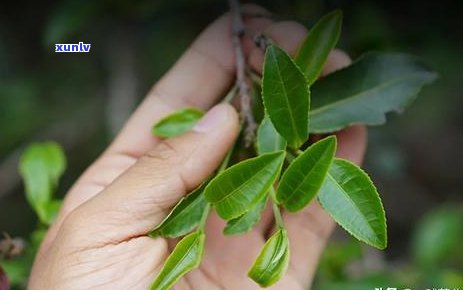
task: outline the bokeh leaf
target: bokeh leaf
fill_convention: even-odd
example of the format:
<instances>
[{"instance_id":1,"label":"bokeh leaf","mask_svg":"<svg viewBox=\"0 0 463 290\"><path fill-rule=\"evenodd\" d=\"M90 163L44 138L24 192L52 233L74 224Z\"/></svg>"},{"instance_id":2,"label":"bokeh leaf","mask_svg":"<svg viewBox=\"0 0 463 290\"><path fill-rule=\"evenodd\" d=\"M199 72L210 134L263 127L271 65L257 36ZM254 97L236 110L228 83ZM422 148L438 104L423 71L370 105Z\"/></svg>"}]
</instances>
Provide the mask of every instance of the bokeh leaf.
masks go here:
<instances>
[{"instance_id":1,"label":"bokeh leaf","mask_svg":"<svg viewBox=\"0 0 463 290\"><path fill-rule=\"evenodd\" d=\"M309 91L305 77L301 71L287 53L275 45L271 45L266 49L263 73L262 90L264 105L267 113L276 129L287 141L290 146L296 148L305 142L308 136L307 125L308 127L308 111L310 104L310 98Z\"/></svg>"},{"instance_id":2,"label":"bokeh leaf","mask_svg":"<svg viewBox=\"0 0 463 290\"><path fill-rule=\"evenodd\" d=\"M235 235L242 234L246 233L251 230L254 225L259 222L262 212L266 205L268 198L268 194L252 208L247 212L237 218L228 221L226 226L222 232L226 235Z\"/></svg>"},{"instance_id":3,"label":"bokeh leaf","mask_svg":"<svg viewBox=\"0 0 463 290\"><path fill-rule=\"evenodd\" d=\"M169 289L184 275L195 268L198 267L202 259L204 249L205 235L203 232L194 232L184 237L177 245L166 261L163 267L156 278L151 287L151 290L165 290Z\"/></svg>"},{"instance_id":4,"label":"bokeh leaf","mask_svg":"<svg viewBox=\"0 0 463 290\"><path fill-rule=\"evenodd\" d=\"M436 267L440 268L442 265L442 261L450 258L457 248L461 249L461 240L463 237L463 214L460 209L447 206L436 209L427 214L418 224L414 233L412 241L412 252L414 260L421 266L428 267Z\"/></svg>"},{"instance_id":5,"label":"bokeh leaf","mask_svg":"<svg viewBox=\"0 0 463 290\"><path fill-rule=\"evenodd\" d=\"M56 217L57 217L62 204L62 200L54 199L53 199L46 204L45 209L45 217L46 223L47 225L51 225L56 219Z\"/></svg>"},{"instance_id":6,"label":"bokeh leaf","mask_svg":"<svg viewBox=\"0 0 463 290\"><path fill-rule=\"evenodd\" d=\"M287 143L285 139L277 132L269 118L265 116L260 125L257 132L256 149L259 155L266 153L274 152L276 151L285 150Z\"/></svg>"},{"instance_id":7,"label":"bokeh leaf","mask_svg":"<svg viewBox=\"0 0 463 290\"><path fill-rule=\"evenodd\" d=\"M342 11L336 10L321 18L310 30L307 36L300 47L296 56L295 61L305 74L309 85L315 82L319 75L331 51L336 45L340 35L342 23Z\"/></svg>"},{"instance_id":8,"label":"bokeh leaf","mask_svg":"<svg viewBox=\"0 0 463 290\"><path fill-rule=\"evenodd\" d=\"M193 108L184 108L173 113L165 117L158 122L153 127L152 131L155 136L167 138L178 136L183 134L191 129L201 118L204 114L203 112L197 109Z\"/></svg>"},{"instance_id":9,"label":"bokeh leaf","mask_svg":"<svg viewBox=\"0 0 463 290\"><path fill-rule=\"evenodd\" d=\"M356 238L370 245L383 250L387 245L387 238L385 214L380 198L376 189L368 175L356 165L344 159L335 159L332 164L327 177L318 195L319 200L324 209L328 212L335 221Z\"/></svg>"},{"instance_id":10,"label":"bokeh leaf","mask_svg":"<svg viewBox=\"0 0 463 290\"><path fill-rule=\"evenodd\" d=\"M295 212L304 208L316 195L319 191L324 181L334 157L336 149L336 136L330 136L315 143L309 147L291 163L282 176L276 195L277 202L282 205L291 212Z\"/></svg>"},{"instance_id":11,"label":"bokeh leaf","mask_svg":"<svg viewBox=\"0 0 463 290\"><path fill-rule=\"evenodd\" d=\"M57 9L51 13L45 26L45 30L43 34L44 39L43 42L47 46L57 43L64 43L76 36L74 35L90 27L98 17L99 14L105 12L105 6L103 5L104 1L84 1L72 0L70 1L64 1L60 2Z\"/></svg>"},{"instance_id":12,"label":"bokeh leaf","mask_svg":"<svg viewBox=\"0 0 463 290\"><path fill-rule=\"evenodd\" d=\"M63 150L57 143L51 142L46 142L42 143L35 143L26 148L21 157L19 168L20 173L24 181L27 200L34 209L43 223L48 224L53 213L56 207L47 205L52 201L53 192L58 182L66 167L66 159Z\"/></svg>"},{"instance_id":13,"label":"bokeh leaf","mask_svg":"<svg viewBox=\"0 0 463 290\"><path fill-rule=\"evenodd\" d=\"M289 242L287 233L285 229L278 229L266 243L248 273L248 276L262 287L269 287L278 281L286 272L289 262Z\"/></svg>"},{"instance_id":14,"label":"bokeh leaf","mask_svg":"<svg viewBox=\"0 0 463 290\"><path fill-rule=\"evenodd\" d=\"M204 196L204 189L207 183L204 183L184 198L176 205L168 216L164 220L164 221L151 231L150 236L153 237L161 236L163 237L174 238L182 236L190 232L197 227L204 213L204 211L207 205L207 202Z\"/></svg>"},{"instance_id":15,"label":"bokeh leaf","mask_svg":"<svg viewBox=\"0 0 463 290\"><path fill-rule=\"evenodd\" d=\"M353 124L379 125L386 121L385 114L392 111L400 112L414 100L422 87L436 79L437 75L415 58L406 54L392 53L368 53L361 57L349 67L339 70L317 81L311 88L310 133L324 133L336 131Z\"/></svg>"},{"instance_id":16,"label":"bokeh leaf","mask_svg":"<svg viewBox=\"0 0 463 290\"><path fill-rule=\"evenodd\" d=\"M269 153L243 161L227 169L213 179L208 185L205 190L205 196L208 201L213 204L218 215L225 220L230 220L238 217L251 209L261 200L275 180L280 172L286 152L280 151L273 153Z\"/></svg>"}]
</instances>

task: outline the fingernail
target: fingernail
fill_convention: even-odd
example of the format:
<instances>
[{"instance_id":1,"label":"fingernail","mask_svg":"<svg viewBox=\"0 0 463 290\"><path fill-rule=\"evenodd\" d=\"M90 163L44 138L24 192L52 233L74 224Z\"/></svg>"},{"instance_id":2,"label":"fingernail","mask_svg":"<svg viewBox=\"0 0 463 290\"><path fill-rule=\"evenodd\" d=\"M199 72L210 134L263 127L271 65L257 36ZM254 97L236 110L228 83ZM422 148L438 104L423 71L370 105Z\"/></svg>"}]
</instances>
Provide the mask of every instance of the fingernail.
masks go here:
<instances>
[{"instance_id":1,"label":"fingernail","mask_svg":"<svg viewBox=\"0 0 463 290\"><path fill-rule=\"evenodd\" d=\"M192 131L203 133L211 131L223 125L223 123L227 120L228 116L228 111L227 113L228 108L224 105L216 105L216 106L209 110L197 124L193 127Z\"/></svg>"}]
</instances>

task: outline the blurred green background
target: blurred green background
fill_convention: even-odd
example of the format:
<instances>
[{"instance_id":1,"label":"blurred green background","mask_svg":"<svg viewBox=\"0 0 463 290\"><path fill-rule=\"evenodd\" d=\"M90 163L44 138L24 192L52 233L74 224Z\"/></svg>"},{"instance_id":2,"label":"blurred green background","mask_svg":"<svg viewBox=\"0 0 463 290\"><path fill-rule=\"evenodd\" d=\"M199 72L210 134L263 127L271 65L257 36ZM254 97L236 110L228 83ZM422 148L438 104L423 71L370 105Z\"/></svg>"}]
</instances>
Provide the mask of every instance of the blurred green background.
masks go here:
<instances>
[{"instance_id":1,"label":"blurred green background","mask_svg":"<svg viewBox=\"0 0 463 290\"><path fill-rule=\"evenodd\" d=\"M344 10L344 29L339 46L355 59L366 50L400 51L418 55L439 73L440 77L436 83L425 88L416 102L403 116L391 114L387 125L370 129L370 144L365 166L380 189L388 216L389 246L385 252L380 252L358 244L341 232L336 233L322 261L316 283L318 289L373 289L377 287L463 287L463 142L463 34L462 29L463 1L366 1L274 0L256 2L270 9L279 20L297 20L309 27L323 14L336 8ZM36 217L26 202L17 169L18 158L25 145L38 140L54 140L64 146L69 164L58 191L62 196L82 172L102 151L152 85L175 61L199 32L212 20L227 10L226 1L167 1L143 0L131 1L81 0L67 1L15 1L2 5L0 12L0 230L15 236L27 237L36 226ZM54 43L76 43L80 41L93 44L89 54L54 54Z\"/></svg>"}]
</instances>

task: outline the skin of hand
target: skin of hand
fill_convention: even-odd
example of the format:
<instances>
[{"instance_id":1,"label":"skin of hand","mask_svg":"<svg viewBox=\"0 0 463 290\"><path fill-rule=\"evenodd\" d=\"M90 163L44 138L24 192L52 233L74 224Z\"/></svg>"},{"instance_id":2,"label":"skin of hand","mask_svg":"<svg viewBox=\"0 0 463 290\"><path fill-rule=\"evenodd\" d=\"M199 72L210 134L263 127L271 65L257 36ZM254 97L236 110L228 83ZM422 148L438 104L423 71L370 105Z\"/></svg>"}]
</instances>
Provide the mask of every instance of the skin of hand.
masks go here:
<instances>
[{"instance_id":1,"label":"skin of hand","mask_svg":"<svg viewBox=\"0 0 463 290\"><path fill-rule=\"evenodd\" d=\"M227 14L217 20L203 32L167 74L156 84L111 145L86 171L69 191L57 219L48 232L36 258L29 283L28 290L120 289L147 290L175 244L162 238L154 239L147 237L148 232L165 217L180 198L196 187L216 169L237 137L239 125L237 113L230 105L222 104L214 106L191 131L179 137L163 140L151 137L150 126L174 110L187 106L199 107L206 110L224 95L234 81L235 63L231 37L231 17ZM225 223L212 213L209 218L206 229L207 236L205 254L201 266L181 279L174 289L235 289L248 290L261 288L247 277L247 272L265 241L274 224L270 211L265 211L261 221L251 232L243 236L223 237L222 232ZM291 261L287 274L270 289L309 289L321 252L334 227L334 223L315 201L298 214L282 213L290 238ZM243 7L248 36L243 39L247 61L253 70L261 72L263 52L253 44L251 35L263 33L293 55L307 32L303 26L294 22L273 22L266 18L249 16L266 13L262 8L250 5ZM338 156L361 163L366 145L366 129L355 125L338 133ZM326 74L349 64L350 60L342 51L334 50L322 73Z\"/></svg>"}]
</instances>

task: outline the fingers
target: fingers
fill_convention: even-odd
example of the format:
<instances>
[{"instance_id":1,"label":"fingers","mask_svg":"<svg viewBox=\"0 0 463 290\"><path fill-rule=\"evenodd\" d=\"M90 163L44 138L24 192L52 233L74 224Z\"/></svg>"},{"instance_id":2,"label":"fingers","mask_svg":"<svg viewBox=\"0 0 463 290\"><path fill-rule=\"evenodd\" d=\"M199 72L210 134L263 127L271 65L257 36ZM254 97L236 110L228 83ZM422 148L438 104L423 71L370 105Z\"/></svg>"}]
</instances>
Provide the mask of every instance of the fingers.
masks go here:
<instances>
[{"instance_id":1,"label":"fingers","mask_svg":"<svg viewBox=\"0 0 463 290\"><path fill-rule=\"evenodd\" d=\"M233 143L238 133L238 117L236 111L229 105L223 104L215 107L196 125L192 131L180 137L166 140L160 143L142 157L130 168L103 191L72 212L64 223L63 231L72 231L74 238L83 237L79 244L98 243L109 243L125 241L131 238L147 234L155 225L159 224L181 197L196 187L216 169Z\"/></svg>"},{"instance_id":2,"label":"fingers","mask_svg":"<svg viewBox=\"0 0 463 290\"><path fill-rule=\"evenodd\" d=\"M263 33L263 34L271 39L283 49L291 55L294 56L301 42L307 33L307 29L302 25L296 22L292 21L285 21L276 23L268 27ZM264 59L264 53L260 47L254 46L254 47L249 54L248 61L249 64L253 70L260 74L262 73L262 66Z\"/></svg>"},{"instance_id":3,"label":"fingers","mask_svg":"<svg viewBox=\"0 0 463 290\"><path fill-rule=\"evenodd\" d=\"M218 19L205 30L177 62L171 70L155 85L143 102L128 121L118 136L105 153L88 169L71 190L67 196L59 219L62 220L66 214L100 191L128 168L135 163L137 159L157 144L159 139L152 137L150 130L151 126L167 114L181 107L192 106L206 109L212 105L216 100L224 95L234 79L234 52L231 41L231 31L230 16L226 14ZM270 20L262 17L258 18L246 17L245 21L250 33L261 30L269 24ZM246 14L258 14L267 13L264 9L254 5L249 5L242 8ZM253 42L249 36L244 39L247 54Z\"/></svg>"}]
</instances>

